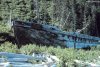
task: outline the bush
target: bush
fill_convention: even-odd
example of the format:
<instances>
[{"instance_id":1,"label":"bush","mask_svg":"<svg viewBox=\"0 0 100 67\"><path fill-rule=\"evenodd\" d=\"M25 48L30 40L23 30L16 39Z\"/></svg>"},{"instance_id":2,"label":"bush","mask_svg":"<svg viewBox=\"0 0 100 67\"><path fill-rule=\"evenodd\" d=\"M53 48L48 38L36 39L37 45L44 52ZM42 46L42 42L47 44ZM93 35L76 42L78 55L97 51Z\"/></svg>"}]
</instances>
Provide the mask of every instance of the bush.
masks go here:
<instances>
[{"instance_id":1,"label":"bush","mask_svg":"<svg viewBox=\"0 0 100 67\"><path fill-rule=\"evenodd\" d=\"M75 58L76 59L85 61L89 60L87 61L93 61L93 59L97 59L98 56L100 56L100 52L99 49L100 51L99 47L97 50L91 50L85 51L87 50L81 50L80 48L80 50L68 48L62 49L64 48L55 48L51 46L50 47L42 46L38 46L35 44L30 44L23 46L19 49L18 50L17 46L12 44L12 43L7 42L3 44L1 44L0 49L1 52L7 52L20 53L30 55L34 52L39 52L37 53L41 52L39 53L43 52L48 53L52 55L56 55L61 61L61 62L59 65L58 63L58 67L66 66L66 64L67 62L68 66L67 64L68 67L73 67L74 63Z\"/></svg>"},{"instance_id":2,"label":"bush","mask_svg":"<svg viewBox=\"0 0 100 67\"><path fill-rule=\"evenodd\" d=\"M7 34L10 30L11 29L7 27L7 24L5 24L1 23L0 26L0 32L5 32L6 33L7 31Z\"/></svg>"},{"instance_id":3,"label":"bush","mask_svg":"<svg viewBox=\"0 0 100 67\"><path fill-rule=\"evenodd\" d=\"M1 44L0 48L0 52L10 52L15 53L19 53L19 51L16 45L13 44L8 42L3 43L5 44Z\"/></svg>"}]
</instances>

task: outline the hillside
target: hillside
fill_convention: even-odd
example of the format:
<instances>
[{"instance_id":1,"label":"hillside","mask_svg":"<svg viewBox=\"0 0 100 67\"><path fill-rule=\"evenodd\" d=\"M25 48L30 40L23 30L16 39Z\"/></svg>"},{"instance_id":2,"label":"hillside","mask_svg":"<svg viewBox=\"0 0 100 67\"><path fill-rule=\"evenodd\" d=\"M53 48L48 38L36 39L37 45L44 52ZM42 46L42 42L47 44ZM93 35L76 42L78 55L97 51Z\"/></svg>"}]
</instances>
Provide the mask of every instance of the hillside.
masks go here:
<instances>
[{"instance_id":1,"label":"hillside","mask_svg":"<svg viewBox=\"0 0 100 67\"><path fill-rule=\"evenodd\" d=\"M100 37L100 27L99 29L100 23L100 3L94 2L89 1L89 2L86 0L0 0L0 33L3 32L8 34L10 33L11 35L12 31L10 29L8 24L7 24L11 19L13 20L17 19L18 20L26 21L30 21L34 19L35 20L41 23L48 23L53 24L58 26L63 30L67 31L68 32L78 32L94 36L96 36ZM46 46L34 44L29 44L23 45L19 48L18 49L18 45L13 43L14 42L10 41L10 37L5 38L6 41L2 42L1 41L3 37L0 37L0 52L5 52L20 53L28 55L32 55L33 52L37 52L42 53L42 52L57 56L61 61L58 65L57 67L75 67L74 59L75 60L79 60L93 62L97 62L94 60L97 60L100 55L100 46L95 47L91 47L91 49L89 50L80 49L66 48L56 47L50 46ZM12 39L13 41L13 38Z\"/></svg>"},{"instance_id":2,"label":"hillside","mask_svg":"<svg viewBox=\"0 0 100 67\"><path fill-rule=\"evenodd\" d=\"M18 1L14 0L0 0L0 23L5 23L10 19L10 15L12 20L13 19L25 20L23 21L27 20L34 19L42 21L45 23L46 22L52 23L59 26L63 29L67 31L72 31L76 32L82 30L80 29L85 29L80 32L83 33L95 36L99 36L99 25L100 19L99 21L100 13L100 5L97 1L96 3L94 2L89 2L86 0L82 1L84 0L62 0L64 1L60 0L36 0L38 1L32 0L16 0Z\"/></svg>"}]
</instances>

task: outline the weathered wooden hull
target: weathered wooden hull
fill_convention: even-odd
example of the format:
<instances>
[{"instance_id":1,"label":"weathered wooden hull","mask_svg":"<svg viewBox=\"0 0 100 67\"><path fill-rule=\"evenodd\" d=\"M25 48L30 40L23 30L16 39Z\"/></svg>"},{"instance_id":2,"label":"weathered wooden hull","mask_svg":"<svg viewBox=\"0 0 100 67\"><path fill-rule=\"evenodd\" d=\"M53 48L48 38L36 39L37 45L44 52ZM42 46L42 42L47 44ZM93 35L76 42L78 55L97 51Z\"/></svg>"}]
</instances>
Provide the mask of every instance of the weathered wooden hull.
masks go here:
<instances>
[{"instance_id":1,"label":"weathered wooden hull","mask_svg":"<svg viewBox=\"0 0 100 67\"><path fill-rule=\"evenodd\" d=\"M63 43L65 43L63 41L58 39L58 34L54 32L49 31L48 28L46 31L46 28L42 27L44 26L36 23L28 23L30 24L26 23L17 21L13 23L15 24L14 25L13 28L14 26L14 31L16 39L18 44L24 44L31 43L35 43L49 46L50 45L56 46L57 45L55 44L60 45L62 44L64 47Z\"/></svg>"},{"instance_id":2,"label":"weathered wooden hull","mask_svg":"<svg viewBox=\"0 0 100 67\"><path fill-rule=\"evenodd\" d=\"M16 39L18 44L34 43L45 45L50 46L48 45L59 46L63 47L76 48L85 48L93 46L96 46L100 44L100 38L87 35L83 34L81 34L73 32L65 32L61 30L55 26L43 24L36 23L34 22L30 23L30 22L14 21L13 24L15 36Z\"/></svg>"}]
</instances>

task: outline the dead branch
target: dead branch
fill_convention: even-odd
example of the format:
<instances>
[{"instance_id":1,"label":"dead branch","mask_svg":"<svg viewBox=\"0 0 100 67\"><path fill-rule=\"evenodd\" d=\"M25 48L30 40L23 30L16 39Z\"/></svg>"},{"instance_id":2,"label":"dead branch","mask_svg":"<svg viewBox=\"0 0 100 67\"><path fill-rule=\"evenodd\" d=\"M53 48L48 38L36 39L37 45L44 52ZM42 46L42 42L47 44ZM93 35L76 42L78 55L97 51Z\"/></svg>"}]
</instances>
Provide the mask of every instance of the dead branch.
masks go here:
<instances>
[{"instance_id":1,"label":"dead branch","mask_svg":"<svg viewBox=\"0 0 100 67\"><path fill-rule=\"evenodd\" d=\"M89 22L86 26L81 29L77 31L79 33L87 28L90 24Z\"/></svg>"},{"instance_id":2,"label":"dead branch","mask_svg":"<svg viewBox=\"0 0 100 67\"><path fill-rule=\"evenodd\" d=\"M100 1L85 1L88 3L100 3Z\"/></svg>"},{"instance_id":3,"label":"dead branch","mask_svg":"<svg viewBox=\"0 0 100 67\"><path fill-rule=\"evenodd\" d=\"M71 13L70 11L65 21L66 22L67 22L69 17Z\"/></svg>"}]
</instances>

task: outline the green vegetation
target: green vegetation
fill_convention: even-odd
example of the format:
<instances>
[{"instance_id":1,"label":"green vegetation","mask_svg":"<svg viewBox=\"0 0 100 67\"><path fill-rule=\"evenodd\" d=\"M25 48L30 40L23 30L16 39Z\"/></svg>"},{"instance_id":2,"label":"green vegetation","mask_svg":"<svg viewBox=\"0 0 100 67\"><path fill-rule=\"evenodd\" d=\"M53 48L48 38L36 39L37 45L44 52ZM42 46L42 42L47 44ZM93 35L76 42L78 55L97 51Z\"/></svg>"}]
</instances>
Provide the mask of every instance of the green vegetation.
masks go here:
<instances>
[{"instance_id":1,"label":"green vegetation","mask_svg":"<svg viewBox=\"0 0 100 67\"><path fill-rule=\"evenodd\" d=\"M9 32L10 30L7 26L6 22L7 23L10 17L11 14L12 18L13 19L18 18L20 20L24 20L24 21L29 19L33 19L37 20L38 18L36 12L37 9L39 9L38 15L39 13L39 17L42 21L46 21L50 23L57 24L60 26L62 25L65 30L69 31L73 31L73 28L77 30L81 29L89 23L90 26L84 31L83 32L83 33L92 34L91 32L96 31L96 26L94 22L96 21L95 18L97 12L99 12L100 14L100 8L98 6L91 4L87 3L86 0L53 0L0 0L0 32ZM55 55L63 61L59 64L59 67L65 67L61 65L65 65L67 63L70 65L67 67L72 67L73 64L75 59L84 60L84 61L87 60L91 61L99 56L100 56L100 46L99 46L96 48L92 47L92 49L87 51L83 50L80 49L80 50L68 48L63 48L65 49L59 48L55 48L51 46L50 47L42 46L38 46L35 44L30 44L23 46L19 49L18 50L17 46L11 43L7 42L0 44L0 52L6 52L21 53L25 54L30 55L34 52L44 52L49 53L53 55ZM37 1L38 6L34 6L36 5L36 3L32 1ZM38 7L40 8L35 8ZM91 30L90 32L88 31Z\"/></svg>"},{"instance_id":2,"label":"green vegetation","mask_svg":"<svg viewBox=\"0 0 100 67\"><path fill-rule=\"evenodd\" d=\"M98 49L92 49L87 51L85 50L81 50L80 48L80 50L68 48L63 48L65 49L61 48L55 48L51 46L49 47L43 46L39 46L35 44L31 44L23 46L19 49L18 50L17 46L12 44L8 42L7 42L3 44L1 44L0 49L0 53L1 51L6 52L21 53L29 55L32 55L33 52L41 52L39 53L43 52L48 53L52 55L56 55L62 62L61 61L60 66L66 63L68 63L70 67L71 66L74 64L74 60L79 59L77 60L82 60L87 61L85 60L92 61L94 60L92 59L97 59L98 56L100 56L100 48L99 50L100 47L98 46Z\"/></svg>"},{"instance_id":3,"label":"green vegetation","mask_svg":"<svg viewBox=\"0 0 100 67\"><path fill-rule=\"evenodd\" d=\"M52 46L49 47L45 46L39 46L35 44L31 44L23 45L19 50L17 46L18 45L11 44L13 43L6 42L2 44L0 44L0 52L7 52L20 53L28 55L32 55L33 52L41 52L39 53L43 52L48 53L52 55L56 55L62 62L59 64L57 65L60 67L65 67L61 65L65 65L66 63L70 66L67 67L72 67L74 63L74 60L79 59L77 60L82 60L87 61L85 60L92 61L94 60L92 59L97 59L98 56L100 56L100 46L95 47L97 48L93 47L92 46L91 50L86 50L88 51L80 49L78 50L79 49L65 48L60 48L58 47L56 48ZM0 31L5 32L9 32L9 30L6 26L5 24L1 25L0 26Z\"/></svg>"},{"instance_id":4,"label":"green vegetation","mask_svg":"<svg viewBox=\"0 0 100 67\"><path fill-rule=\"evenodd\" d=\"M99 4L96 5L95 3L88 3L87 0L62 0L64 1L60 0L0 0L0 25L1 23L5 23L10 19L10 15L11 15L11 19L13 19L17 18L17 19L25 21L25 20L32 19L36 19L34 20L41 19L39 20L44 21L55 24L59 26L63 29L67 31L76 31L83 28L84 27L88 24L91 26L86 27L88 28L84 30L86 31L83 31L83 33L88 34L92 34L93 31L96 31L96 26L94 22L96 21L95 18L97 12L99 13L100 11ZM91 31L89 33L89 30L93 30Z\"/></svg>"}]
</instances>

